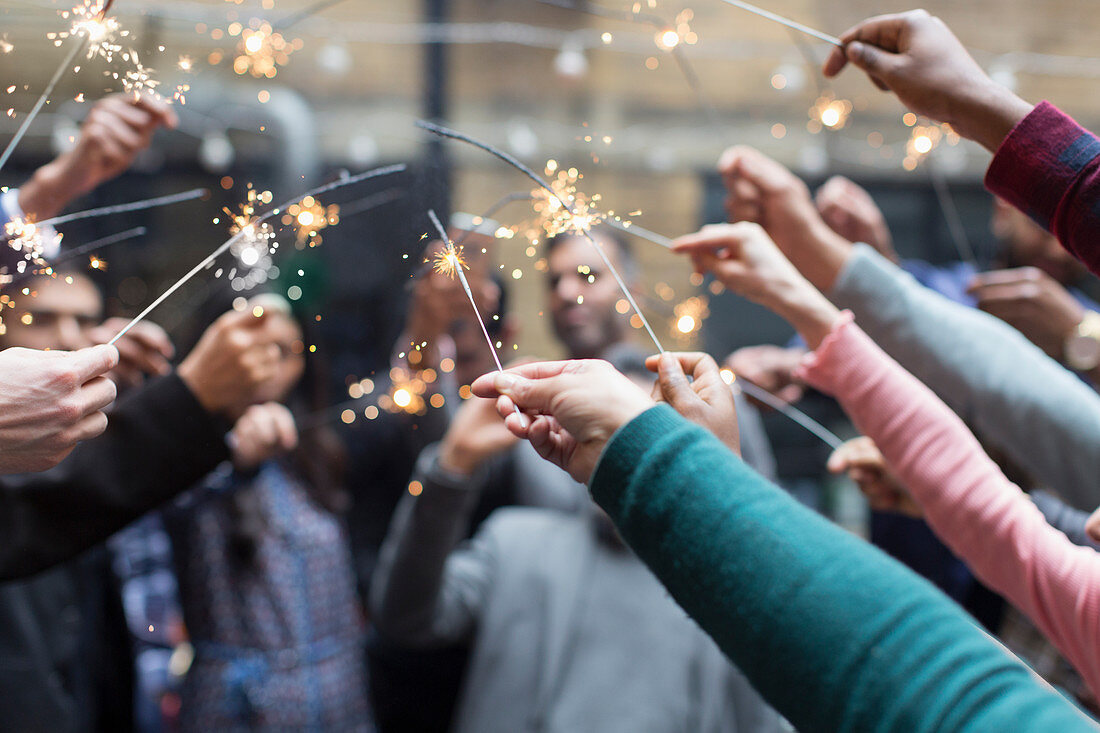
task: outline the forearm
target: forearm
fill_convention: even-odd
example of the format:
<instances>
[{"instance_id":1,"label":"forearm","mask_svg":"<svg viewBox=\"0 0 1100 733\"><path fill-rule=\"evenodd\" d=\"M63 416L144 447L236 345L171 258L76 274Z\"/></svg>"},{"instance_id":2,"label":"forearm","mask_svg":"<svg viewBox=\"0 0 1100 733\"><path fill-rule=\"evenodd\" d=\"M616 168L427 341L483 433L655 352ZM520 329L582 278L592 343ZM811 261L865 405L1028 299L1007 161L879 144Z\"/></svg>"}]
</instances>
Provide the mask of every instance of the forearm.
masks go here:
<instances>
[{"instance_id":1,"label":"forearm","mask_svg":"<svg viewBox=\"0 0 1100 733\"><path fill-rule=\"evenodd\" d=\"M1100 488L1095 481L1100 472L1100 396L1005 323L979 311L958 305L923 287L905 273L864 246L856 246L829 296L836 305L852 311L863 330L886 352L934 392L989 443L1013 456L1032 476L1051 487L1077 508L1090 510L1100 504Z\"/></svg>"},{"instance_id":2,"label":"forearm","mask_svg":"<svg viewBox=\"0 0 1100 733\"><path fill-rule=\"evenodd\" d=\"M61 157L37 170L30 180L19 188L19 204L29 220L40 221L56 216L74 199L90 191L92 187L86 178L68 164L66 155Z\"/></svg>"},{"instance_id":3,"label":"forearm","mask_svg":"<svg viewBox=\"0 0 1100 733\"><path fill-rule=\"evenodd\" d=\"M1052 105L1045 102L1035 108L1003 139L987 172L986 183L989 190L1030 215L1056 235L1063 245L1095 273L1100 273L1100 249L1094 241L1100 221L1100 140Z\"/></svg>"},{"instance_id":4,"label":"forearm","mask_svg":"<svg viewBox=\"0 0 1100 733\"><path fill-rule=\"evenodd\" d=\"M695 618L773 706L800 730L919 731L1020 729L1035 730L1089 730L1092 724L975 627L960 609L930 586L892 560L811 512L752 472L708 433L687 423L665 407L655 407L619 431L605 451L592 482L593 497L610 513L625 538L688 612Z\"/></svg>"},{"instance_id":5,"label":"forearm","mask_svg":"<svg viewBox=\"0 0 1100 733\"><path fill-rule=\"evenodd\" d=\"M873 439L896 474L922 508L929 524L981 579L1027 614L1095 686L1097 679L1097 620L1100 615L1100 554L1080 548L1048 524L1033 503L1002 474L959 418L927 389L877 347L846 317L818 350L808 358L800 376L815 387L836 397L862 432Z\"/></svg>"},{"instance_id":6,"label":"forearm","mask_svg":"<svg viewBox=\"0 0 1100 733\"><path fill-rule=\"evenodd\" d=\"M132 521L193 485L229 455L223 440L227 427L221 420L204 412L177 376L173 375L156 380L119 403L111 416L106 433L79 446L58 469L0 488L0 537L0 580L30 575L71 558L103 540Z\"/></svg>"},{"instance_id":7,"label":"forearm","mask_svg":"<svg viewBox=\"0 0 1100 733\"><path fill-rule=\"evenodd\" d=\"M406 493L397 507L389 531L381 549L371 588L370 598L373 621L383 633L399 641L418 644L459 641L469 628L463 606L450 595L447 587L452 579L446 577L448 558L466 535L479 492L467 481L453 476L449 481L438 469L433 445L422 455L410 486L418 486L419 496Z\"/></svg>"}]
</instances>

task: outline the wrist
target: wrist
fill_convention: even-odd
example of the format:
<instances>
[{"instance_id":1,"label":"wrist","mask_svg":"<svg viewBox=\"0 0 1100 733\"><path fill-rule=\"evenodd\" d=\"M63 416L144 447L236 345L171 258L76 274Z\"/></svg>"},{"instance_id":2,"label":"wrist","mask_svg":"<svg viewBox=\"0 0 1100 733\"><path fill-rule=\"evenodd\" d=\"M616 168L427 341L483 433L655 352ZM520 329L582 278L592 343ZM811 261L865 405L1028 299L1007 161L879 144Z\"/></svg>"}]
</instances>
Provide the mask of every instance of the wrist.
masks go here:
<instances>
[{"instance_id":1,"label":"wrist","mask_svg":"<svg viewBox=\"0 0 1100 733\"><path fill-rule=\"evenodd\" d=\"M989 80L973 94L958 103L946 121L951 127L963 137L976 141L991 152L996 153L1003 141L1019 123L1033 110L1034 106L1024 100L1006 88Z\"/></svg>"},{"instance_id":2,"label":"wrist","mask_svg":"<svg viewBox=\"0 0 1100 733\"><path fill-rule=\"evenodd\" d=\"M792 292L775 311L793 326L811 350L816 350L832 330L841 312L819 292L808 287Z\"/></svg>"},{"instance_id":3,"label":"wrist","mask_svg":"<svg viewBox=\"0 0 1100 733\"><path fill-rule=\"evenodd\" d=\"M812 227L805 239L794 251L784 252L806 280L821 292L829 292L838 277L852 249L852 244L830 228L823 220L819 220L820 225Z\"/></svg>"},{"instance_id":4,"label":"wrist","mask_svg":"<svg viewBox=\"0 0 1100 733\"><path fill-rule=\"evenodd\" d=\"M206 389L205 381L196 374L195 369L188 361L184 361L178 368L177 373L180 379L192 394L201 407L209 414L214 415L227 413L225 407L211 390Z\"/></svg>"},{"instance_id":5,"label":"wrist","mask_svg":"<svg viewBox=\"0 0 1100 733\"><path fill-rule=\"evenodd\" d=\"M439 467L444 471L451 474L470 478L481 465L482 459L471 451L463 449L459 446L444 440L440 447L437 459Z\"/></svg>"},{"instance_id":6,"label":"wrist","mask_svg":"<svg viewBox=\"0 0 1100 733\"><path fill-rule=\"evenodd\" d=\"M70 157L66 154L37 170L30 180L20 187L18 203L27 217L39 221L54 217L59 213L73 200L92 188L85 176L71 165Z\"/></svg>"}]
</instances>

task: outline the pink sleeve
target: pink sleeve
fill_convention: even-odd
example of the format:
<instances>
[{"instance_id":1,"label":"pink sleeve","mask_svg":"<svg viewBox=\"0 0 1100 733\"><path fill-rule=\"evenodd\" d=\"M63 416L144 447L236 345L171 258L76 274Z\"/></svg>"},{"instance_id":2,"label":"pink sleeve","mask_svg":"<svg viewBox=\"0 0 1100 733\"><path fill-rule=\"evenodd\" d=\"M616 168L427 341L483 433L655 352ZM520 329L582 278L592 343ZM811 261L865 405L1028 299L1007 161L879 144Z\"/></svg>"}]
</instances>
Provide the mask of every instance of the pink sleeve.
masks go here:
<instances>
[{"instance_id":1,"label":"pink sleeve","mask_svg":"<svg viewBox=\"0 0 1100 733\"><path fill-rule=\"evenodd\" d=\"M961 420L928 389L882 351L852 321L852 314L845 312L823 344L803 362L799 376L813 386L838 398L861 432L874 440L894 471L923 508L929 525L970 567L976 575L1026 613L1078 669L1094 693L1100 692L1100 552L1073 545L1063 534L1051 527L1022 491L1002 474Z\"/></svg>"}]
</instances>

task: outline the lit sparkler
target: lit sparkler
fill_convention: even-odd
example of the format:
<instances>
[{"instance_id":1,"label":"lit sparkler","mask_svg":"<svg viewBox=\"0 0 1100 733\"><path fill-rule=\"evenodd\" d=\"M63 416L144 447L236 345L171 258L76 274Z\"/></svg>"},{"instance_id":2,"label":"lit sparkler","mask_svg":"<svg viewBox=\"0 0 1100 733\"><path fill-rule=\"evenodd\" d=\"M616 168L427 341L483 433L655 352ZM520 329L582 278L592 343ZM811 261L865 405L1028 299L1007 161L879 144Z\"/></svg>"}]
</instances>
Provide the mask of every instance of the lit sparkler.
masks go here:
<instances>
[{"instance_id":1,"label":"lit sparkler","mask_svg":"<svg viewBox=\"0 0 1100 733\"><path fill-rule=\"evenodd\" d=\"M439 234L444 244L443 249L433 258L433 269L437 272L453 279L457 276L469 300L487 343L498 371L503 371L503 367L499 358L496 348L478 308L470 286L464 272L468 267L463 257L462 249L456 246L448 236L446 231L434 210L429 210L428 215ZM520 409L516 408L517 414Z\"/></svg>"},{"instance_id":2,"label":"lit sparkler","mask_svg":"<svg viewBox=\"0 0 1100 733\"><path fill-rule=\"evenodd\" d=\"M246 201L239 206L239 212L234 212L227 208L222 208L230 218L230 232L236 240L230 247L230 253L238 265L229 272L228 276L234 290L239 291L251 289L267 281L276 247L274 229L268 222L260 219L256 214L257 205L271 204L272 196L270 191L258 192L249 184Z\"/></svg>"},{"instance_id":3,"label":"lit sparkler","mask_svg":"<svg viewBox=\"0 0 1100 733\"><path fill-rule=\"evenodd\" d=\"M672 332L675 337L682 339L688 339L701 330L703 322L709 315L709 302L705 296L692 296L675 306L673 310L674 316L672 322Z\"/></svg>"},{"instance_id":4,"label":"lit sparkler","mask_svg":"<svg viewBox=\"0 0 1100 733\"><path fill-rule=\"evenodd\" d=\"M26 271L16 276L9 276L8 281L4 282L4 276L0 275L0 284L13 285L37 275L54 275L57 266L66 262L99 250L106 247L145 235L147 231L145 227L138 227L129 230L98 239L76 248L59 256L51 262L39 261L35 263L40 265L41 269ZM102 269L94 266L93 269ZM98 261L105 264L103 260Z\"/></svg>"},{"instance_id":5,"label":"lit sparkler","mask_svg":"<svg viewBox=\"0 0 1100 733\"><path fill-rule=\"evenodd\" d=\"M485 151L510 165L528 177L560 203L565 213L576 214L571 203L561 198L552 186L541 178L528 167L509 154L457 131L421 120L417 122L417 126L439 136L464 142ZM664 352L664 348L652 327L642 313L628 287L600 244L591 234L588 228L579 225L576 232L585 237L594 248L617 283L655 345L660 352Z\"/></svg>"},{"instance_id":6,"label":"lit sparkler","mask_svg":"<svg viewBox=\"0 0 1100 733\"><path fill-rule=\"evenodd\" d=\"M330 226L338 226L340 219L340 206L335 204L326 206L316 201L315 197L307 196L297 203L290 206L281 221L285 225L295 227L297 234L296 246L301 249L307 244L311 247L319 246L322 242L320 231Z\"/></svg>"},{"instance_id":7,"label":"lit sparkler","mask_svg":"<svg viewBox=\"0 0 1100 733\"><path fill-rule=\"evenodd\" d=\"M853 108L852 103L848 100L836 98L831 92L826 92L817 98L809 111L811 121L829 129L836 130L842 129L846 125ZM819 132L819 128L810 130Z\"/></svg>"},{"instance_id":8,"label":"lit sparkler","mask_svg":"<svg viewBox=\"0 0 1100 733\"><path fill-rule=\"evenodd\" d=\"M236 244L246 237L246 233L242 231L234 235L177 281L126 325L109 343L113 344L144 319L169 297L196 275L216 260L220 255L229 250ZM373 178L405 171L406 166L400 164L372 170L355 176L348 176L309 191L305 195L318 196L327 192ZM256 226L262 224L272 217L281 213L283 209L300 200L303 196L299 196L261 216L255 222Z\"/></svg>"},{"instance_id":9,"label":"lit sparkler","mask_svg":"<svg viewBox=\"0 0 1100 733\"><path fill-rule=\"evenodd\" d=\"M287 65L290 55L296 48L296 42L289 41L266 21L255 22L255 27L242 29L238 52L233 62L233 69L239 75L249 74L256 78L273 78L277 75L278 67Z\"/></svg>"}]
</instances>

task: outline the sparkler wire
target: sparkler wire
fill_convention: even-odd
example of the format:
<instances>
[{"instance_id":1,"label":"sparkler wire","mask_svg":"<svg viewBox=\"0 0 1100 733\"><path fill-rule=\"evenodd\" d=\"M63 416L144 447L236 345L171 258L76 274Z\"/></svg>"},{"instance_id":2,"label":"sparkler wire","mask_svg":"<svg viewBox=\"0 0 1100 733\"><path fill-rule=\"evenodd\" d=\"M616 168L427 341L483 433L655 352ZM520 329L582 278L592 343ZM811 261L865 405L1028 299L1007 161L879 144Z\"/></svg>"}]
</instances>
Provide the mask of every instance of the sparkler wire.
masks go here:
<instances>
[{"instance_id":1,"label":"sparkler wire","mask_svg":"<svg viewBox=\"0 0 1100 733\"><path fill-rule=\"evenodd\" d=\"M39 227L62 224L85 219L159 207L203 197L208 194L208 190L204 188L197 188L185 192L119 205L97 208L51 218L34 224Z\"/></svg>"},{"instance_id":2,"label":"sparkler wire","mask_svg":"<svg viewBox=\"0 0 1100 733\"><path fill-rule=\"evenodd\" d=\"M726 3L780 24L789 28L811 36L838 47L844 46L840 39L764 9L740 0L721 0Z\"/></svg>"},{"instance_id":3,"label":"sparkler wire","mask_svg":"<svg viewBox=\"0 0 1100 733\"><path fill-rule=\"evenodd\" d=\"M838 449L843 445L844 441L820 423L795 406L779 398L760 387L744 379L736 379L735 386L745 393L763 403L776 410L808 431L834 450Z\"/></svg>"},{"instance_id":4,"label":"sparkler wire","mask_svg":"<svg viewBox=\"0 0 1100 733\"><path fill-rule=\"evenodd\" d=\"M87 35L81 35L78 42L74 43L68 55L56 71L54 75L30 112L24 119L22 124L8 145L0 156L0 171L2 169L28 130L31 124L51 95L59 81L80 52L84 49L88 39Z\"/></svg>"},{"instance_id":5,"label":"sparkler wire","mask_svg":"<svg viewBox=\"0 0 1100 733\"><path fill-rule=\"evenodd\" d=\"M928 161L928 169L935 193L946 220L951 238L962 261L971 265L978 269L977 258L968 237L960 214L948 187L947 178L931 156Z\"/></svg>"},{"instance_id":6,"label":"sparkler wire","mask_svg":"<svg viewBox=\"0 0 1100 733\"><path fill-rule=\"evenodd\" d=\"M90 252L96 251L105 247L143 236L147 233L147 229L143 227L137 227L98 239L64 253L55 259L51 264L56 265L72 260Z\"/></svg>"},{"instance_id":7,"label":"sparkler wire","mask_svg":"<svg viewBox=\"0 0 1100 733\"><path fill-rule=\"evenodd\" d=\"M222 254L248 234L249 230L282 212L286 208L296 203L306 196L316 196L341 187L354 184L370 178L379 177L405 171L406 165L399 164L376 169L354 176L343 177L337 180L314 189L298 196L273 209L257 219L248 229L243 229L226 241L170 287L133 319L107 343L113 345L175 292L197 274L212 263Z\"/></svg>"},{"instance_id":8,"label":"sparkler wire","mask_svg":"<svg viewBox=\"0 0 1100 733\"><path fill-rule=\"evenodd\" d=\"M528 167L509 154L457 131L419 119L417 126L439 136L464 142L485 151L512 166L534 181L540 188L544 189L570 213L575 214L573 207L559 196L555 190ZM580 232L596 250L623 293L625 298L636 314L659 352L664 353L665 349L635 300L630 290L600 244L591 235L587 228L580 228Z\"/></svg>"}]
</instances>

